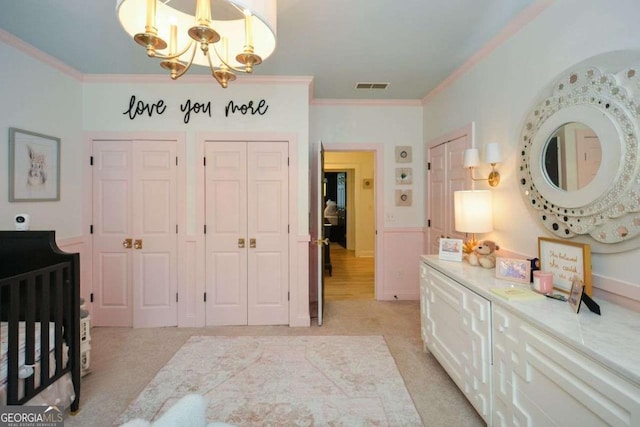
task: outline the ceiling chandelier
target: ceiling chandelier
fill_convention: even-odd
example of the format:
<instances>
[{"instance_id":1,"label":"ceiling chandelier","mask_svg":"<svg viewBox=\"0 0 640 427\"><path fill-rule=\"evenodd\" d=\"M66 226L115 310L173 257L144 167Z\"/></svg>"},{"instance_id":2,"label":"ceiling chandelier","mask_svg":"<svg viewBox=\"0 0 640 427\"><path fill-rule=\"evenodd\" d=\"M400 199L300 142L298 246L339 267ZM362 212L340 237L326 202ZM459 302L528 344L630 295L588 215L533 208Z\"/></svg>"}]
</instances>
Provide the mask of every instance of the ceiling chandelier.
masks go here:
<instances>
[{"instance_id":1,"label":"ceiling chandelier","mask_svg":"<svg viewBox=\"0 0 640 427\"><path fill-rule=\"evenodd\" d=\"M125 31L133 37L136 42L145 48L149 57L162 59L160 66L169 72L171 78L175 80L185 74L193 64L208 66L213 76L224 89L229 83L237 78L234 72L245 73L252 73L254 68L274 52L276 40L276 0L195 0L195 16L184 12L183 4L194 2L183 0L117 0L116 7L118 18ZM215 15L215 20L212 14L212 2Z\"/></svg>"}]
</instances>

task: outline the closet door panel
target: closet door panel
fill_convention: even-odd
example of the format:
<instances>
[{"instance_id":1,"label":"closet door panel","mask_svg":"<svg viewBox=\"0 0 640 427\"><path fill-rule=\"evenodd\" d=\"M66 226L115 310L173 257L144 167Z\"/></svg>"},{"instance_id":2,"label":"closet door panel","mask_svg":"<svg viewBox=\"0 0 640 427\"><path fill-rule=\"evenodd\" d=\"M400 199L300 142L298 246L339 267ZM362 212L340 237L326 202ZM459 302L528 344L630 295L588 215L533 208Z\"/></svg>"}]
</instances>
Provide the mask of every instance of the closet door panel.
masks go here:
<instances>
[{"instance_id":1,"label":"closet door panel","mask_svg":"<svg viewBox=\"0 0 640 427\"><path fill-rule=\"evenodd\" d=\"M94 160L93 171L93 279L94 296L92 317L95 326L132 326L132 297L130 284L132 276L132 252L123 246L124 240L132 236L132 219L131 182L130 178L132 157L131 152L131 141L102 141L94 144L93 156Z\"/></svg>"},{"instance_id":2,"label":"closet door panel","mask_svg":"<svg viewBox=\"0 0 640 427\"><path fill-rule=\"evenodd\" d=\"M133 249L134 313L134 327L177 326L177 214L175 161L176 157L176 143L161 141L135 141L133 153L133 176L134 188L133 207L134 211L133 230L134 245ZM140 245L136 245L134 241L140 241Z\"/></svg>"},{"instance_id":3,"label":"closet door panel","mask_svg":"<svg viewBox=\"0 0 640 427\"><path fill-rule=\"evenodd\" d=\"M289 316L288 297L289 290L288 273L288 203L288 144L284 142L254 142L248 144L248 210L247 221L249 242L248 259L248 324L287 324Z\"/></svg>"},{"instance_id":4,"label":"closet door panel","mask_svg":"<svg viewBox=\"0 0 640 427\"><path fill-rule=\"evenodd\" d=\"M246 143L228 142L208 143L205 154L207 159L206 178L206 249L207 253L206 262L207 279L206 288L207 296L206 325L247 325L247 249L248 245L246 220L247 214L247 158Z\"/></svg>"}]
</instances>

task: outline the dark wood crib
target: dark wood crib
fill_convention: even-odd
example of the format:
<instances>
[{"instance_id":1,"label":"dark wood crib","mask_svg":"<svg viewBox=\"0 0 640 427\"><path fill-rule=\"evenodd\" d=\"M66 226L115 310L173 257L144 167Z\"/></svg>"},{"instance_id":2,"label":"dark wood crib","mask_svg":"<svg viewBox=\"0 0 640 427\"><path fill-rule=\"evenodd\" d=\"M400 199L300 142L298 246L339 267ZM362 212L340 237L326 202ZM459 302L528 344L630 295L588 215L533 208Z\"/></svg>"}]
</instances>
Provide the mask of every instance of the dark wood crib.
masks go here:
<instances>
[{"instance_id":1,"label":"dark wood crib","mask_svg":"<svg viewBox=\"0 0 640 427\"><path fill-rule=\"evenodd\" d=\"M75 392L75 398L70 407L73 413L79 408L81 366L80 351L80 310L79 255L61 251L55 243L55 231L0 231L0 320L6 325L7 334L7 366L6 399L8 405L22 405L65 375L70 372ZM24 365L39 365L39 379L32 375L23 379L19 379L19 330L21 322L24 329ZM36 342L36 327L40 327L39 348ZM53 324L53 343L50 342L50 328ZM49 357L48 350L53 345L53 357ZM63 355L65 343L68 348L68 355ZM37 360L37 348L41 349L41 357ZM49 364L54 360L56 370Z\"/></svg>"}]
</instances>

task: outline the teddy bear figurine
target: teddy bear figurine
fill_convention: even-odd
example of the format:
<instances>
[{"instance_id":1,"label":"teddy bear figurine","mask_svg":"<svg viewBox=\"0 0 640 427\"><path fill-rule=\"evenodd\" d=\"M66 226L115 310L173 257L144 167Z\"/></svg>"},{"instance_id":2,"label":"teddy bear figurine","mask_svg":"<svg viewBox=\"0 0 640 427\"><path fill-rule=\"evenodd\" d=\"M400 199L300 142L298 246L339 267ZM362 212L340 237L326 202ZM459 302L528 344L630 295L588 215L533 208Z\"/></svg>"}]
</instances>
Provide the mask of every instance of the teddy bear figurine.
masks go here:
<instances>
[{"instance_id":1,"label":"teddy bear figurine","mask_svg":"<svg viewBox=\"0 0 640 427\"><path fill-rule=\"evenodd\" d=\"M467 259L470 265L479 266L490 269L495 267L496 259L495 251L499 250L499 246L494 242L490 240L484 240L477 243L469 254Z\"/></svg>"}]
</instances>

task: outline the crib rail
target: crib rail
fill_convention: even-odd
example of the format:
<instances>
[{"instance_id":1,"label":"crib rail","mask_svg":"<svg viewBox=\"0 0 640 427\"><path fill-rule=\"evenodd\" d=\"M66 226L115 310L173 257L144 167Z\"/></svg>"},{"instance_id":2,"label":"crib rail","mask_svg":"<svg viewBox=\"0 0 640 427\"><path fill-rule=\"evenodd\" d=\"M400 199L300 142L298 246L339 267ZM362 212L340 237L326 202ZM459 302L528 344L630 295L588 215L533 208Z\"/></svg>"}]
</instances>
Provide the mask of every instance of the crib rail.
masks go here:
<instances>
[{"instance_id":1,"label":"crib rail","mask_svg":"<svg viewBox=\"0 0 640 427\"><path fill-rule=\"evenodd\" d=\"M74 323L74 304L73 265L69 262L62 262L53 265L10 277L0 279L0 306L2 310L0 317L3 322L7 322L7 404L12 405L24 404L34 396L74 368L74 359L73 354L68 355L68 363L63 366L63 342L67 343L70 354L78 341L79 326ZM40 365L38 386L33 374L25 379L23 396L19 396L19 326L22 321L25 325L24 349L25 365ZM49 325L54 324L54 341L55 371L52 375L49 356L50 341ZM40 358L36 361L36 327L40 327Z\"/></svg>"}]
</instances>

